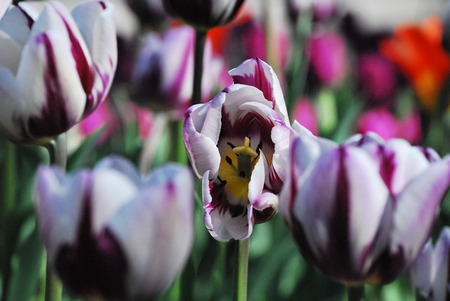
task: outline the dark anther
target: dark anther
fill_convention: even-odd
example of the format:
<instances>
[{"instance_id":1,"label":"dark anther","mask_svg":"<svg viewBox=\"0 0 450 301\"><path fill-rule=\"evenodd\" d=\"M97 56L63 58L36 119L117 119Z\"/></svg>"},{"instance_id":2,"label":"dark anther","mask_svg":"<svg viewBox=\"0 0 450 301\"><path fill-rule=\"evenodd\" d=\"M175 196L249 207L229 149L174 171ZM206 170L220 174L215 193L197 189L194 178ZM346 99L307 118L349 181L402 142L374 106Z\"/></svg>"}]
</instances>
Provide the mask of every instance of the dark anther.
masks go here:
<instances>
[{"instance_id":1,"label":"dark anther","mask_svg":"<svg viewBox=\"0 0 450 301\"><path fill-rule=\"evenodd\" d=\"M231 148L235 148L235 144L234 146L231 142L227 142L227 146L228 144Z\"/></svg>"},{"instance_id":2,"label":"dark anther","mask_svg":"<svg viewBox=\"0 0 450 301\"><path fill-rule=\"evenodd\" d=\"M225 157L227 163L232 166L233 166L233 164L232 159L228 156Z\"/></svg>"}]
</instances>

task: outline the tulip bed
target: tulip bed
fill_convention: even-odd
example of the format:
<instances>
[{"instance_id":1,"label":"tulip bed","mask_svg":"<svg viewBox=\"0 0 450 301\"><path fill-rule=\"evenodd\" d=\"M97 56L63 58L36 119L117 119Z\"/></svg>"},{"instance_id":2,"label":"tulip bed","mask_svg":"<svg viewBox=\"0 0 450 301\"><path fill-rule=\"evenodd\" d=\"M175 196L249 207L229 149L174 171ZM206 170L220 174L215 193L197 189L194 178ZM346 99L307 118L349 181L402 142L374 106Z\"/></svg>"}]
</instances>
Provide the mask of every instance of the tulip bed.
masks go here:
<instances>
[{"instance_id":1,"label":"tulip bed","mask_svg":"<svg viewBox=\"0 0 450 301\"><path fill-rule=\"evenodd\" d=\"M291 300L450 300L450 9L438 0L424 8L419 3L411 16L400 2L389 7L382 1L366 11L355 1L160 0L152 1L99 0L19 1L4 0L0 6L0 301L156 300L160 301Z\"/></svg>"}]
</instances>

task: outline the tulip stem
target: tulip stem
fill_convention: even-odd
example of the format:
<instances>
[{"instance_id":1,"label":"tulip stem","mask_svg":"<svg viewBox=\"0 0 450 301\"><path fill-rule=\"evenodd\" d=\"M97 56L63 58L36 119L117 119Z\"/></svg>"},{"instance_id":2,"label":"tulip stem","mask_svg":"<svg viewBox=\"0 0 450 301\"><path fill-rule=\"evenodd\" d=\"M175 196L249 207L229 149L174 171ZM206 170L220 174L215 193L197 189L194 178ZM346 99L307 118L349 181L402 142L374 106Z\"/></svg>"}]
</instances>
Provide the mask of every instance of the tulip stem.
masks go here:
<instances>
[{"instance_id":1,"label":"tulip stem","mask_svg":"<svg viewBox=\"0 0 450 301\"><path fill-rule=\"evenodd\" d=\"M235 242L235 257L234 274L233 301L247 301L247 293L248 271L249 247L249 239L244 240L239 240Z\"/></svg>"},{"instance_id":2,"label":"tulip stem","mask_svg":"<svg viewBox=\"0 0 450 301\"><path fill-rule=\"evenodd\" d=\"M196 29L195 38L194 71L193 90L192 94L191 105L195 104L200 103L202 99L201 90L202 83L203 63L204 50L205 46L207 30Z\"/></svg>"},{"instance_id":3,"label":"tulip stem","mask_svg":"<svg viewBox=\"0 0 450 301\"><path fill-rule=\"evenodd\" d=\"M3 192L1 196L3 198L2 207L0 210L1 217L0 222L0 244L1 248L0 255L0 266L2 274L2 282L3 296L2 300L7 300L7 298L11 268L11 256L13 255L15 243L14 240L15 238L11 236L11 228L14 223L14 213L16 201L17 181L17 159L16 146L12 143L4 139L5 144L4 173Z\"/></svg>"},{"instance_id":4,"label":"tulip stem","mask_svg":"<svg viewBox=\"0 0 450 301\"><path fill-rule=\"evenodd\" d=\"M49 153L50 161L50 165L57 165L64 171L66 170L67 160L67 148L66 133L61 134L52 141L45 145ZM48 260L47 261L46 273L45 292L45 301L61 301L62 297L62 286L55 274L51 270Z\"/></svg>"},{"instance_id":5,"label":"tulip stem","mask_svg":"<svg viewBox=\"0 0 450 301\"><path fill-rule=\"evenodd\" d=\"M362 286L348 286L348 301L364 301L365 299L364 285L360 285Z\"/></svg>"}]
</instances>

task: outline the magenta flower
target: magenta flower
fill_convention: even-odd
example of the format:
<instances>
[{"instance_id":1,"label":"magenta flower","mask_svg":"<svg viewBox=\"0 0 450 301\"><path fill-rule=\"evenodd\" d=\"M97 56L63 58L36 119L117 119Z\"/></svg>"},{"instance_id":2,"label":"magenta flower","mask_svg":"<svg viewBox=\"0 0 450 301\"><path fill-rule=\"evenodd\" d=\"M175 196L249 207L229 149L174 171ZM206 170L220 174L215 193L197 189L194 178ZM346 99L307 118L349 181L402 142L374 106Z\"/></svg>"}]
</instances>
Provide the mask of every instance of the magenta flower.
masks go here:
<instances>
[{"instance_id":1,"label":"magenta flower","mask_svg":"<svg viewBox=\"0 0 450 301\"><path fill-rule=\"evenodd\" d=\"M286 165L290 170L280 198L280 211L290 228L305 259L329 277L341 282L353 284L383 284L393 281L413 262L427 240L438 212L441 200L450 186L450 156L440 160L436 152L431 149L414 147L400 139L392 139L386 142L374 134L355 135L340 146L331 141L315 137L305 130L294 141L291 147L290 164Z\"/></svg>"},{"instance_id":2,"label":"magenta flower","mask_svg":"<svg viewBox=\"0 0 450 301\"><path fill-rule=\"evenodd\" d=\"M363 93L368 99L371 102L379 104L390 104L392 101L398 84L397 81L397 75L396 70L393 64L380 54L376 53L362 54L358 59L358 78L360 87Z\"/></svg>"},{"instance_id":3,"label":"magenta flower","mask_svg":"<svg viewBox=\"0 0 450 301\"><path fill-rule=\"evenodd\" d=\"M109 157L99 162L93 170L81 170L72 175L64 175L57 167L41 167L37 173L36 201L39 229L46 249L49 262L67 290L73 294L89 299L94 297L106 300L143 300L152 298L169 286L182 269L190 252L193 240L193 181L191 173L188 168L180 165L170 164L157 169L142 179L132 165L127 161L118 157Z\"/></svg>"},{"instance_id":4,"label":"magenta flower","mask_svg":"<svg viewBox=\"0 0 450 301\"><path fill-rule=\"evenodd\" d=\"M427 300L436 301L443 301L447 300L450 293L450 276L449 272L450 242L450 228L448 227L443 228L437 241L434 248L431 241L428 241L415 261L410 270L410 275L412 284Z\"/></svg>"},{"instance_id":5,"label":"magenta flower","mask_svg":"<svg viewBox=\"0 0 450 301\"><path fill-rule=\"evenodd\" d=\"M300 98L295 104L292 117L295 120L304 127L309 130L312 134L317 135L318 133L318 125L317 114L314 107L307 98Z\"/></svg>"},{"instance_id":6,"label":"magenta flower","mask_svg":"<svg viewBox=\"0 0 450 301\"><path fill-rule=\"evenodd\" d=\"M279 82L271 67L259 59L250 59L229 72L235 82L208 103L195 105L186 111L183 137L193 169L198 177L203 179L203 203L205 211L205 225L215 239L222 241L246 239L251 235L254 224L268 220L277 211L278 195L285 177L284 166L288 151L291 132L284 99Z\"/></svg>"},{"instance_id":7,"label":"magenta flower","mask_svg":"<svg viewBox=\"0 0 450 301\"><path fill-rule=\"evenodd\" d=\"M322 83L326 85L335 85L340 83L343 79L346 73L347 63L347 56L345 43L342 37L336 33L325 31L317 31L311 36L307 43L306 50L313 72Z\"/></svg>"},{"instance_id":8,"label":"magenta flower","mask_svg":"<svg viewBox=\"0 0 450 301\"><path fill-rule=\"evenodd\" d=\"M413 112L401 120L397 119L388 109L381 107L383 108L374 109L363 113L359 118L357 125L358 132L364 134L370 132L378 133L383 139L402 138L411 143L419 143L421 136L421 126L420 117L417 112Z\"/></svg>"},{"instance_id":9,"label":"magenta flower","mask_svg":"<svg viewBox=\"0 0 450 301\"><path fill-rule=\"evenodd\" d=\"M133 75L134 93L134 99L143 106L149 107L154 110L159 111L163 110L175 112L182 116L188 107L192 96L193 77L194 69L194 53L195 31L188 26L183 26L169 29L161 38L155 34L151 34L147 36L142 49L136 62ZM203 72L202 89L202 94L209 99L211 92L218 82L220 77L221 72L224 67L222 60L217 57L213 57L211 46L209 42L205 46L204 64L209 67Z\"/></svg>"},{"instance_id":10,"label":"magenta flower","mask_svg":"<svg viewBox=\"0 0 450 301\"><path fill-rule=\"evenodd\" d=\"M2 35L0 46L0 131L9 139L18 143L42 143L67 130L91 113L104 99L110 87L115 69L117 58L116 39L112 7L105 1L88 1L79 5L72 11L72 15L58 2L48 2L40 14L36 9L37 3L23 2L9 8L0 22L0 31Z\"/></svg>"},{"instance_id":11,"label":"magenta flower","mask_svg":"<svg viewBox=\"0 0 450 301\"><path fill-rule=\"evenodd\" d=\"M207 29L225 24L229 22L234 18L244 1L245 0L195 0L191 1L179 0L163 0L164 6L169 14L176 18L180 19L193 26L198 28Z\"/></svg>"}]
</instances>

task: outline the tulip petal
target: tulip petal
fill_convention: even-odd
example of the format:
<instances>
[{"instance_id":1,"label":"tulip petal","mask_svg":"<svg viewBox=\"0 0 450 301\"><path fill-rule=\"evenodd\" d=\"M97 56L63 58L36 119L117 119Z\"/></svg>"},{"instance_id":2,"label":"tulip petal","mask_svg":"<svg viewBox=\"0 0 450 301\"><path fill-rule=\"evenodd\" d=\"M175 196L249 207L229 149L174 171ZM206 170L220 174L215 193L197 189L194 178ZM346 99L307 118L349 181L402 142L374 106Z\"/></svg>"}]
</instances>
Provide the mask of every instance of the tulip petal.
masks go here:
<instances>
[{"instance_id":1,"label":"tulip petal","mask_svg":"<svg viewBox=\"0 0 450 301\"><path fill-rule=\"evenodd\" d=\"M442 229L435 247L434 254L434 262L432 267L433 269L432 288L432 292L433 300L445 300L449 293L449 280L450 248L450 227L446 227Z\"/></svg>"},{"instance_id":2,"label":"tulip petal","mask_svg":"<svg viewBox=\"0 0 450 301\"><path fill-rule=\"evenodd\" d=\"M214 180L217 176L221 159L219 151L216 145L217 141L213 141L211 137L203 135L201 132L204 128L204 123L207 114L200 114L196 111L197 109L201 110L204 108L209 109L208 104L190 107L186 113L183 129L183 138L193 169L197 177L201 178L204 173L209 170L211 171L210 178ZM218 134L214 133L211 129L204 131L209 135L218 138ZM217 109L212 108L213 116L217 116ZM198 120L197 116L203 116L203 121ZM212 122L218 122L213 118L207 118Z\"/></svg>"},{"instance_id":3,"label":"tulip petal","mask_svg":"<svg viewBox=\"0 0 450 301\"><path fill-rule=\"evenodd\" d=\"M49 259L54 260L58 250L62 245L75 243L78 230L75 225L79 224L83 207L86 199L88 199L89 188L87 183L90 177L88 171L81 171L75 174L71 177L65 177L62 171L54 167L40 167L37 173L37 180L35 189L36 193L36 204L39 220L40 232L47 250Z\"/></svg>"},{"instance_id":4,"label":"tulip petal","mask_svg":"<svg viewBox=\"0 0 450 301\"><path fill-rule=\"evenodd\" d=\"M415 261L410 270L410 275L412 286L420 291L422 295L428 297L432 289L432 280L433 276L432 267L434 263L434 254L432 245L431 240L426 243L421 252L417 257Z\"/></svg>"},{"instance_id":5,"label":"tulip petal","mask_svg":"<svg viewBox=\"0 0 450 301\"><path fill-rule=\"evenodd\" d=\"M255 59L248 59L236 68L229 71L229 73L232 77L235 84L242 84L255 87L262 91L265 98L272 103L271 108L277 111L283 119L286 124L289 124L288 115L282 90L278 79L271 66L256 57Z\"/></svg>"},{"instance_id":6,"label":"tulip petal","mask_svg":"<svg viewBox=\"0 0 450 301\"><path fill-rule=\"evenodd\" d=\"M439 209L440 203L450 185L450 157L446 157L441 161L432 164L423 173L411 180L397 197L396 207L394 207L393 218L393 230L390 245L390 253L401 257L397 260L401 260L407 263L412 261L416 256L425 243L428 238Z\"/></svg>"},{"instance_id":7,"label":"tulip petal","mask_svg":"<svg viewBox=\"0 0 450 301\"><path fill-rule=\"evenodd\" d=\"M317 161L316 165L298 193L298 197L294 202L294 217L302 223L310 248L320 259L321 265L324 270L334 273L333 277L342 277L348 280L358 279L362 273L367 273L374 255L373 250L376 244L380 223L386 207L387 191L378 173L377 168L365 153L353 147L342 147L323 154ZM312 216L310 212L316 212Z\"/></svg>"},{"instance_id":8,"label":"tulip petal","mask_svg":"<svg viewBox=\"0 0 450 301\"><path fill-rule=\"evenodd\" d=\"M104 99L111 85L117 62L117 41L114 21L113 6L105 1L86 1L77 6L72 12L73 17L90 52L95 70L96 75L94 79L81 75L80 78L85 78L83 85L89 100L83 116L90 114ZM82 70L85 72L92 72L87 64Z\"/></svg>"},{"instance_id":9,"label":"tulip petal","mask_svg":"<svg viewBox=\"0 0 450 301\"><path fill-rule=\"evenodd\" d=\"M92 180L94 184L92 188L92 231L96 234L100 233L110 220L117 212L120 208L124 206L137 195L139 188L133 181L124 174L107 166L103 165L104 166L96 166L92 176Z\"/></svg>"},{"instance_id":10,"label":"tulip petal","mask_svg":"<svg viewBox=\"0 0 450 301\"><path fill-rule=\"evenodd\" d=\"M239 118L243 112L243 108L240 106L250 102L258 103L263 106L271 108L271 103L265 99L261 91L253 87L249 86L235 84L223 89L226 94L226 101L224 102L223 109L226 117L230 124L234 125ZM223 126L224 130L230 126Z\"/></svg>"},{"instance_id":11,"label":"tulip petal","mask_svg":"<svg viewBox=\"0 0 450 301\"><path fill-rule=\"evenodd\" d=\"M227 242L231 239L240 240L248 238L251 235L253 227L253 208L250 203L244 211L244 214L233 217L228 210L224 210L221 212L220 208L216 207L212 204L213 200L210 192L209 175L209 171L206 171L202 180L202 190L203 206L205 211L204 218L205 225L212 237L219 241Z\"/></svg>"},{"instance_id":12,"label":"tulip petal","mask_svg":"<svg viewBox=\"0 0 450 301\"><path fill-rule=\"evenodd\" d=\"M154 171L150 175L146 186L139 196L121 209L110 223L111 229L117 236L129 259L130 267L127 282L131 298L129 299L138 300L154 296L169 286L182 269L191 249L193 238L193 198L194 192L192 175L187 168L176 164L169 164Z\"/></svg>"}]
</instances>

